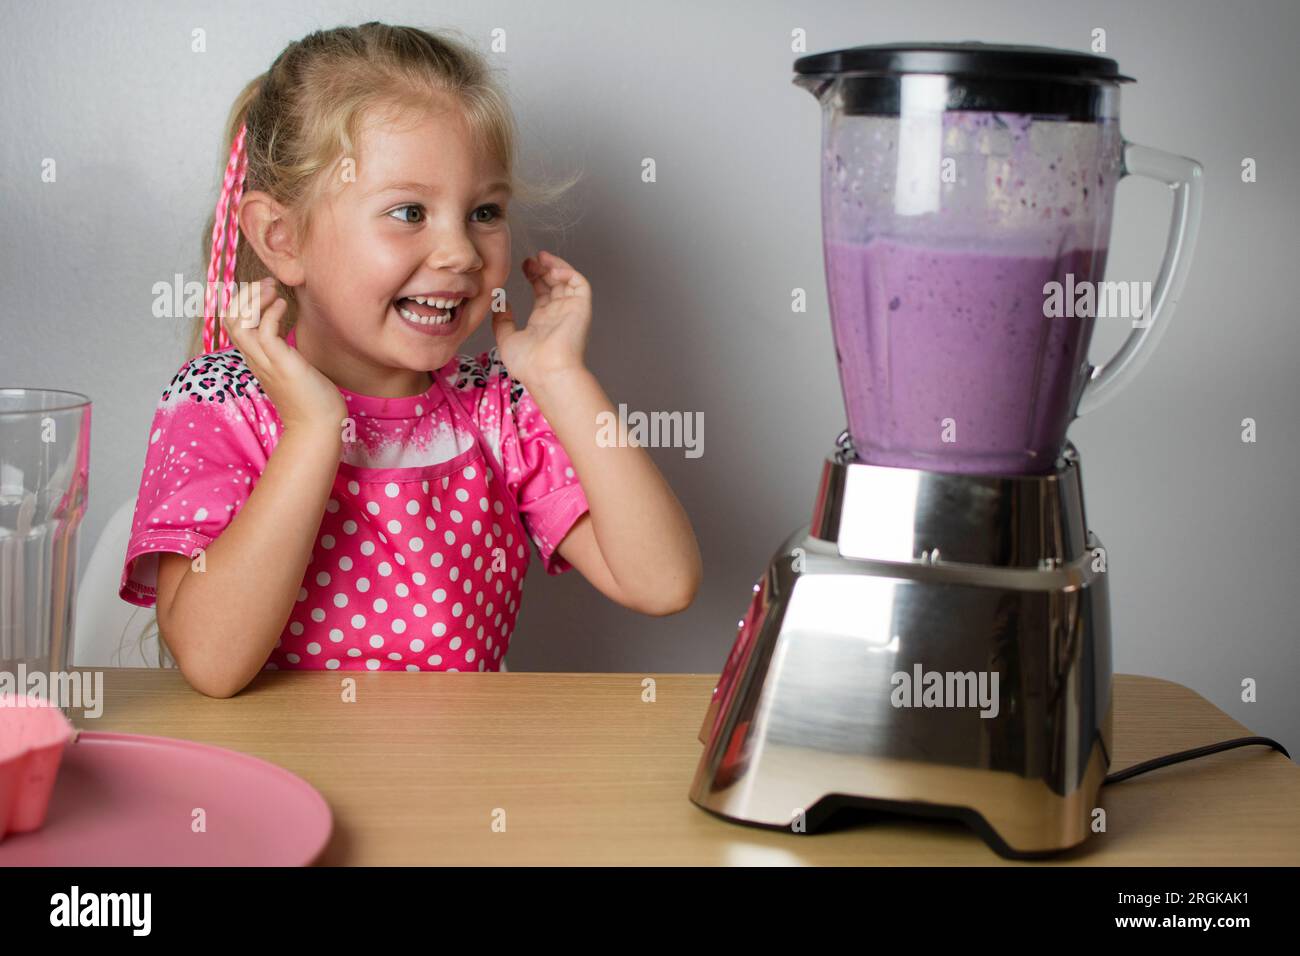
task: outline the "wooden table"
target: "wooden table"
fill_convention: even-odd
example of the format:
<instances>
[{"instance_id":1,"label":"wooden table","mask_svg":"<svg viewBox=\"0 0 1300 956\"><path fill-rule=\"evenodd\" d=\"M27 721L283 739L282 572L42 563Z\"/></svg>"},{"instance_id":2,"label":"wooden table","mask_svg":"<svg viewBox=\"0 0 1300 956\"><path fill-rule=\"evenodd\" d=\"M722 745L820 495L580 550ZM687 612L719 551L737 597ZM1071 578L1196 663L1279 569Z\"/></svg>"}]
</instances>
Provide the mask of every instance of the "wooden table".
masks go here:
<instances>
[{"instance_id":1,"label":"wooden table","mask_svg":"<svg viewBox=\"0 0 1300 956\"><path fill-rule=\"evenodd\" d=\"M322 793L334 812L334 833L319 863L336 865L697 864L822 864L993 865L1006 863L961 824L888 818L827 833L800 835L734 825L699 809L686 796L703 746L696 740L716 675L540 673L265 672L234 699L209 699L192 690L176 670L105 670L103 714L97 719L73 718L82 729L150 734L194 740L254 754L300 775ZM1205 757L1102 789L1109 831L1044 865L1300 865L1300 769L1277 752L1253 746ZM1190 689L1156 678L1116 675L1114 771L1147 758L1252 733ZM344 702L342 680L355 678L356 702ZM643 682L654 678L654 702L646 702Z\"/></svg>"}]
</instances>

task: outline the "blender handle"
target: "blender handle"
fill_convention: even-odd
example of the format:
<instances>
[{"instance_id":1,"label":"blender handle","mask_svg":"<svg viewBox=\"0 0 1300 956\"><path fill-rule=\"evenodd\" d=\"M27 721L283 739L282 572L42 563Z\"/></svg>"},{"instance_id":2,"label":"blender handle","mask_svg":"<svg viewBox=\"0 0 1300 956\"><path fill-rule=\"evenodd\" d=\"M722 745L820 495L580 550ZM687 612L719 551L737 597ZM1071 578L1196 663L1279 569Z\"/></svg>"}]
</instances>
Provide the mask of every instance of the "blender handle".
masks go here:
<instances>
[{"instance_id":1,"label":"blender handle","mask_svg":"<svg viewBox=\"0 0 1300 956\"><path fill-rule=\"evenodd\" d=\"M1203 169L1195 160L1125 141L1123 148L1121 177L1132 174L1157 180L1171 187L1175 196L1165 256L1152 292L1145 320L1137 323L1117 353L1104 364L1092 367L1076 407L1075 418L1094 410L1111 398L1133 377L1150 356L1176 305L1188 273L1197 237L1202 206Z\"/></svg>"}]
</instances>

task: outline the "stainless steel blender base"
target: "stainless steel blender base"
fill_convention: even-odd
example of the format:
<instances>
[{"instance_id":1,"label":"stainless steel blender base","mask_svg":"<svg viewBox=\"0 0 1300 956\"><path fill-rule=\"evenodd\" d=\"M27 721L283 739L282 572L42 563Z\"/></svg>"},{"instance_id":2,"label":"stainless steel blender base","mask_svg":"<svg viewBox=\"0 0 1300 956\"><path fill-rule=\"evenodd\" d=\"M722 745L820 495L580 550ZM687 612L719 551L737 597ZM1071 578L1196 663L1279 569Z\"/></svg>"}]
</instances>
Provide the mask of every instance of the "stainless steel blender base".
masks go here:
<instances>
[{"instance_id":1,"label":"stainless steel blender base","mask_svg":"<svg viewBox=\"0 0 1300 956\"><path fill-rule=\"evenodd\" d=\"M1112 720L1110 634L1104 550L1086 527L1077 452L1068 444L1053 473L1035 476L971 476L859 464L841 435L841 449L826 460L812 523L786 539L758 582L700 732L705 749L689 794L695 804L736 822L812 831L844 805L963 820L1004 856L1032 858L1084 842L1110 760Z\"/></svg>"}]
</instances>

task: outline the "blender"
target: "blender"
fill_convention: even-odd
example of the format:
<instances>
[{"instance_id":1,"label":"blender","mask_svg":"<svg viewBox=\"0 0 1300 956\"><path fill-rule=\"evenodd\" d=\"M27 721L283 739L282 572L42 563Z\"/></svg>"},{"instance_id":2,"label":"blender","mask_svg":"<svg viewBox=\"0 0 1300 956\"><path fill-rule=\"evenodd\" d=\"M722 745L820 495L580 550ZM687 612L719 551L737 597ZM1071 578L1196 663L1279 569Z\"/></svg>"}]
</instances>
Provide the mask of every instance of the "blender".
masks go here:
<instances>
[{"instance_id":1,"label":"blender","mask_svg":"<svg viewBox=\"0 0 1300 956\"><path fill-rule=\"evenodd\" d=\"M1065 437L1070 422L1112 398L1146 362L1167 324L1190 266L1200 210L1201 167L1192 160L1125 141L1119 130L1119 84L1130 81L1110 58L1058 49L965 42L865 46L805 56L794 62L795 83L819 99L823 118L821 161L823 244L833 335L848 425L823 463L810 523L784 540L756 584L699 733L704 750L689 793L696 805L735 822L812 832L843 807L962 820L1003 857L1032 859L1079 845L1090 833L1112 749L1112 682L1107 553L1085 518L1079 451ZM1165 256L1153 286L1104 280L1115 186L1127 174L1154 178L1172 188L1173 212ZM1116 355L1099 366L1089 363L1089 344L1098 319L1132 326Z\"/></svg>"}]
</instances>

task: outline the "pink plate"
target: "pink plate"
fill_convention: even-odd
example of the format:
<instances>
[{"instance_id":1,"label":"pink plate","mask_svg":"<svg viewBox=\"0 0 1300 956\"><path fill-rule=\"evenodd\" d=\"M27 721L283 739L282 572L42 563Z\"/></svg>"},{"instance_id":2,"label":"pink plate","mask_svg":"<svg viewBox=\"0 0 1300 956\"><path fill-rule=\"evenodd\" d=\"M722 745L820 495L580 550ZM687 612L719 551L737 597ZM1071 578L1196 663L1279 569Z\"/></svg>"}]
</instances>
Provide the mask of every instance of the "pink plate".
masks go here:
<instances>
[{"instance_id":1,"label":"pink plate","mask_svg":"<svg viewBox=\"0 0 1300 956\"><path fill-rule=\"evenodd\" d=\"M280 767L239 752L178 739L106 732L83 732L65 748L44 827L31 833L11 834L0 842L0 866L302 866L311 864L326 845L332 828L331 812L323 797L305 781Z\"/></svg>"}]
</instances>

